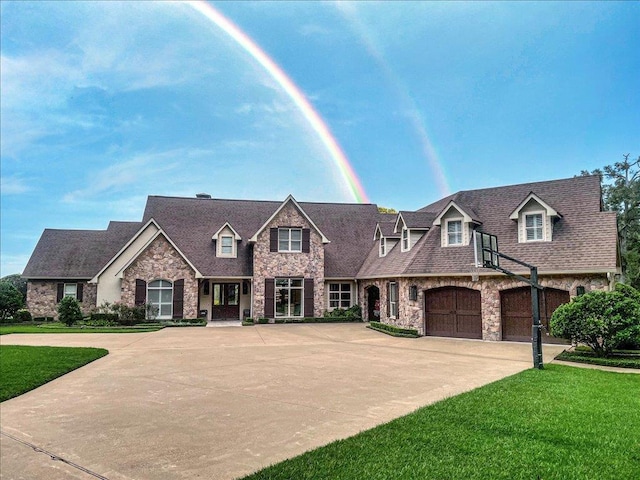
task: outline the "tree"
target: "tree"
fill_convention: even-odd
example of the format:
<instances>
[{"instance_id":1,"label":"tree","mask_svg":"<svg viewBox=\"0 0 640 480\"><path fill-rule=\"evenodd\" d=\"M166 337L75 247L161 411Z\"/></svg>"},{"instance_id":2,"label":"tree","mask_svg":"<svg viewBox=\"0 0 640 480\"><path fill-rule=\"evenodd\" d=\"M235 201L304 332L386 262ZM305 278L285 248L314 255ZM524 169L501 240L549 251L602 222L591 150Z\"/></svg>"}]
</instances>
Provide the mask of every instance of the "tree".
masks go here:
<instances>
[{"instance_id":1,"label":"tree","mask_svg":"<svg viewBox=\"0 0 640 480\"><path fill-rule=\"evenodd\" d=\"M81 321L83 317L79 304L75 298L68 296L70 297L64 297L60 302L58 306L58 313L59 319L63 324L64 322L67 326L71 326L75 323Z\"/></svg>"},{"instance_id":2,"label":"tree","mask_svg":"<svg viewBox=\"0 0 640 480\"><path fill-rule=\"evenodd\" d=\"M19 309L23 307L24 302L21 294L10 282L0 281L0 316L2 320L13 316Z\"/></svg>"},{"instance_id":3,"label":"tree","mask_svg":"<svg viewBox=\"0 0 640 480\"><path fill-rule=\"evenodd\" d=\"M640 288L640 156L634 160L629 160L630 154L625 154L622 161L595 170L590 173L599 175L602 183L603 204L605 209L617 212L618 234L622 259L622 264L625 281L636 288ZM582 174L590 174L586 170Z\"/></svg>"},{"instance_id":4,"label":"tree","mask_svg":"<svg viewBox=\"0 0 640 480\"><path fill-rule=\"evenodd\" d=\"M622 284L618 284L614 291L593 291L577 297L567 304L562 305L556 309L550 320L551 334L562 338L569 339L574 343L583 343L591 347L596 355L602 357L610 356L614 348L621 344L637 344L640 340L640 293L632 287Z\"/></svg>"},{"instance_id":5,"label":"tree","mask_svg":"<svg viewBox=\"0 0 640 480\"><path fill-rule=\"evenodd\" d=\"M381 213L390 213L392 214L397 212L398 211L392 208L378 206L378 212Z\"/></svg>"},{"instance_id":6,"label":"tree","mask_svg":"<svg viewBox=\"0 0 640 480\"><path fill-rule=\"evenodd\" d=\"M8 275L0 279L0 281L9 283L13 285L22 295L24 301L26 301L27 287L27 280L19 274L11 274L13 275Z\"/></svg>"}]
</instances>

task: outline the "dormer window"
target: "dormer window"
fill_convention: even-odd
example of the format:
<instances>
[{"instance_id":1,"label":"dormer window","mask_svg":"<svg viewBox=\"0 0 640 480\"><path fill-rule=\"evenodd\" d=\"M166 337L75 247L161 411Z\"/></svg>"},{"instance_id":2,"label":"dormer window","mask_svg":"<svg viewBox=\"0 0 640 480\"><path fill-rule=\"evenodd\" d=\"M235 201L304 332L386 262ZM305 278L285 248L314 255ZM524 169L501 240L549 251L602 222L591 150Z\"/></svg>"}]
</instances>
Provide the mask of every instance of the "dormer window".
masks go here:
<instances>
[{"instance_id":1,"label":"dormer window","mask_svg":"<svg viewBox=\"0 0 640 480\"><path fill-rule=\"evenodd\" d=\"M447 220L447 245L451 246L454 245L462 245L463 240L462 223L462 219L458 219L454 220Z\"/></svg>"},{"instance_id":2,"label":"dormer window","mask_svg":"<svg viewBox=\"0 0 640 480\"><path fill-rule=\"evenodd\" d=\"M382 237L381 239L380 237L379 248L379 256L382 257L386 256L386 238Z\"/></svg>"},{"instance_id":3,"label":"dormer window","mask_svg":"<svg viewBox=\"0 0 640 480\"><path fill-rule=\"evenodd\" d=\"M410 247L409 238L409 231L405 226L402 231L402 250L403 252L408 251Z\"/></svg>"},{"instance_id":4,"label":"dormer window","mask_svg":"<svg viewBox=\"0 0 640 480\"><path fill-rule=\"evenodd\" d=\"M220 237L220 239L221 244L220 249L221 256L229 256L233 255L233 237L231 236L224 235Z\"/></svg>"},{"instance_id":5,"label":"dormer window","mask_svg":"<svg viewBox=\"0 0 640 480\"><path fill-rule=\"evenodd\" d=\"M216 256L224 258L237 258L238 242L242 240L240 236L227 221L211 238L216 242Z\"/></svg>"},{"instance_id":6,"label":"dormer window","mask_svg":"<svg viewBox=\"0 0 640 480\"><path fill-rule=\"evenodd\" d=\"M278 228L278 252L302 252L302 228Z\"/></svg>"},{"instance_id":7,"label":"dormer window","mask_svg":"<svg viewBox=\"0 0 640 480\"><path fill-rule=\"evenodd\" d=\"M539 241L544 239L543 218L543 213L535 213L533 214L526 214L525 219L526 241Z\"/></svg>"}]
</instances>

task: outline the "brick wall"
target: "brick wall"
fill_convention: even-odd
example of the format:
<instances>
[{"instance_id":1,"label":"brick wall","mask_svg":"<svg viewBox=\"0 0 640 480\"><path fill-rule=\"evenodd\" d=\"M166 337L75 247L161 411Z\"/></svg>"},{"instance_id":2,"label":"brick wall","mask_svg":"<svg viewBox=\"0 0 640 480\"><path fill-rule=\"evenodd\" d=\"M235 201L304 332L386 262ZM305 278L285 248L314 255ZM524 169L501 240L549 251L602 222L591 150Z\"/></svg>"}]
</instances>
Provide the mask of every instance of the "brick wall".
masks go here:
<instances>
[{"instance_id":1,"label":"brick wall","mask_svg":"<svg viewBox=\"0 0 640 480\"><path fill-rule=\"evenodd\" d=\"M52 317L57 318L57 310L58 306L57 297L57 287L58 283L77 283L83 285L83 300L80 304L81 310L84 315L88 315L96 306L96 300L97 284L89 284L85 281L58 280L50 281L30 280L27 284L27 308L33 317Z\"/></svg>"}]
</instances>

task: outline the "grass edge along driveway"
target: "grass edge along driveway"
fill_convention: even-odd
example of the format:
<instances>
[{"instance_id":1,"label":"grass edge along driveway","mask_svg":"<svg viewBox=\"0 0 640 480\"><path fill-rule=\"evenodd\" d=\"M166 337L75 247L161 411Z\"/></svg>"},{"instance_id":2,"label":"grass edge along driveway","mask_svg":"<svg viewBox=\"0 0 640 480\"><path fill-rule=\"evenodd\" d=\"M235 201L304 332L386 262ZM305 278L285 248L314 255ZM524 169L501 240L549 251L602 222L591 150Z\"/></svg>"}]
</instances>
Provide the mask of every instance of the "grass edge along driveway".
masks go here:
<instances>
[{"instance_id":1,"label":"grass edge along driveway","mask_svg":"<svg viewBox=\"0 0 640 480\"><path fill-rule=\"evenodd\" d=\"M417 410L413 413L344 440L338 441L247 476L244 480L275 479L425 479L606 479L637 478L640 452L640 375L616 373L556 365L547 365L544 370L531 369L477 389Z\"/></svg>"},{"instance_id":2,"label":"grass edge along driveway","mask_svg":"<svg viewBox=\"0 0 640 480\"><path fill-rule=\"evenodd\" d=\"M53 324L49 325L14 325L0 326L0 335L5 335L15 333L25 334L30 333L44 334L49 333L135 333L154 332L163 329L165 326L130 326L106 327L80 326L73 326L69 327L62 324Z\"/></svg>"},{"instance_id":3,"label":"grass edge along driveway","mask_svg":"<svg viewBox=\"0 0 640 480\"><path fill-rule=\"evenodd\" d=\"M0 402L13 398L36 388L61 376L108 354L107 350L99 348L73 347L26 346L12 345L1 345L0 350Z\"/></svg>"}]
</instances>

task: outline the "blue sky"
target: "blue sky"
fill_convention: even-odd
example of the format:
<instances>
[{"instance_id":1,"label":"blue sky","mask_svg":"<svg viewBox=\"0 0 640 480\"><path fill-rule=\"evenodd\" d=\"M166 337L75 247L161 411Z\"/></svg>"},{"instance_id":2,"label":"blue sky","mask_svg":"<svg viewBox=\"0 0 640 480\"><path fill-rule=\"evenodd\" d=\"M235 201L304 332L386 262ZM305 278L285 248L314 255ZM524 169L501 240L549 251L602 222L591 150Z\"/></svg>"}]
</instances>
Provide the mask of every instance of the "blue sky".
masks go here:
<instances>
[{"instance_id":1,"label":"blue sky","mask_svg":"<svg viewBox=\"0 0 640 480\"><path fill-rule=\"evenodd\" d=\"M391 3L273 2L223 2L211 4L253 39L304 93L337 140L372 202L397 209L417 209L453 191L567 177L620 160L623 153L640 154L640 10L639 2L501 2L497 3L429 2ZM219 198L284 199L289 192L301 201L355 201L327 148L282 87L231 37L187 4L162 2L13 2L1 1L1 276L21 272L44 228L104 229L110 220L140 220L147 194L189 196L205 191Z\"/></svg>"}]
</instances>

